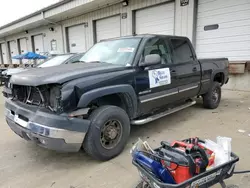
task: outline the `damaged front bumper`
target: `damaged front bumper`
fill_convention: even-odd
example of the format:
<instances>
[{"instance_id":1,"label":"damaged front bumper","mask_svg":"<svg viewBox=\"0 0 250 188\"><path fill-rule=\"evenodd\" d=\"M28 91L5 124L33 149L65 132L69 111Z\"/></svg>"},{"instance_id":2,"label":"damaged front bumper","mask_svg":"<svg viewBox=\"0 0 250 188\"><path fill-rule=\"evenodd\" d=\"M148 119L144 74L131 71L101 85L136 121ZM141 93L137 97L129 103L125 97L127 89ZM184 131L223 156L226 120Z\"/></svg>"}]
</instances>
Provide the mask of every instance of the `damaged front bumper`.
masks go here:
<instances>
[{"instance_id":1,"label":"damaged front bumper","mask_svg":"<svg viewBox=\"0 0 250 188\"><path fill-rule=\"evenodd\" d=\"M86 133L87 132L91 121L77 118L71 118L67 116L59 115L52 113L45 109L29 105L19 102L15 102L10 99L6 99L5 106L5 112L6 120L11 129L18 135L26 140L33 141L37 144L45 148L59 151L68 152L77 152L81 147Z\"/></svg>"}]
</instances>

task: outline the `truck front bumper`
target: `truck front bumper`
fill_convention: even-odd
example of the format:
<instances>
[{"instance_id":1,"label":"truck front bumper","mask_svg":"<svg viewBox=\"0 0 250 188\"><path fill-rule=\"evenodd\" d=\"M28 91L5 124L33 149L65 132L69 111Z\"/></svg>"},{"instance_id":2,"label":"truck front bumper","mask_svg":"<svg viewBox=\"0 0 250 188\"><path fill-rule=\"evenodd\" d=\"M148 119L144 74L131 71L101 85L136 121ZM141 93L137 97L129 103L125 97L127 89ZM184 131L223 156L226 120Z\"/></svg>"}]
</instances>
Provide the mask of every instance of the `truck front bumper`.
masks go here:
<instances>
[{"instance_id":1,"label":"truck front bumper","mask_svg":"<svg viewBox=\"0 0 250 188\"><path fill-rule=\"evenodd\" d=\"M82 143L87 132L90 124L89 120L87 120L76 118L70 118L66 115L58 115L44 109L24 104L20 102L15 102L10 99L6 99L5 106L5 112L6 120L10 128L18 135L26 140L35 142L37 144L42 147L58 151L69 152L76 152L80 150Z\"/></svg>"}]
</instances>

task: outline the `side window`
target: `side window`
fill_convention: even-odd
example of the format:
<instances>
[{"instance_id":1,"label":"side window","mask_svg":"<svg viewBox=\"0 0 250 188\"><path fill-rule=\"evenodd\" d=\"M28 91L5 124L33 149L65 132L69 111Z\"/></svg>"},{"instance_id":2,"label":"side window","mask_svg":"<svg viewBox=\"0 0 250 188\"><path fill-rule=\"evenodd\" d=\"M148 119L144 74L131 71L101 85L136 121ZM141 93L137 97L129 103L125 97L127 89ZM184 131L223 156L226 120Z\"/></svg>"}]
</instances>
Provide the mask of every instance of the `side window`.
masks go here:
<instances>
[{"instance_id":1,"label":"side window","mask_svg":"<svg viewBox=\"0 0 250 188\"><path fill-rule=\"evenodd\" d=\"M183 63L188 62L194 60L193 57L193 55L191 49L187 40L179 39L171 39L171 41L173 48L173 54L174 58L177 63Z\"/></svg>"},{"instance_id":2,"label":"side window","mask_svg":"<svg viewBox=\"0 0 250 188\"><path fill-rule=\"evenodd\" d=\"M152 38L146 43L143 54L143 59L146 55L155 54L159 54L161 56L162 60L162 64L172 63L171 62L171 58L169 50L165 43L162 39L156 38Z\"/></svg>"}]
</instances>

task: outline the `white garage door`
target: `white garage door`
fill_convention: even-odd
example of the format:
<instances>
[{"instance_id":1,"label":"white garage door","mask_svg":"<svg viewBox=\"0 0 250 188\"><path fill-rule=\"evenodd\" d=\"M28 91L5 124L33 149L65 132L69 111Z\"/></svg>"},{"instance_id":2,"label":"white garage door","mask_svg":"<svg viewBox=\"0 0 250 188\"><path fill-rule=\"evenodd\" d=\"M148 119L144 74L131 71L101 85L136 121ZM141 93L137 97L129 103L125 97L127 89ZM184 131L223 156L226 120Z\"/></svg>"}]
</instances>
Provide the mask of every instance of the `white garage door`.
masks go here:
<instances>
[{"instance_id":1,"label":"white garage door","mask_svg":"<svg viewBox=\"0 0 250 188\"><path fill-rule=\"evenodd\" d=\"M20 53L23 54L28 52L27 43L27 42L26 38L21 38L23 39L19 39L19 41Z\"/></svg>"},{"instance_id":2,"label":"white garage door","mask_svg":"<svg viewBox=\"0 0 250 188\"><path fill-rule=\"evenodd\" d=\"M72 53L78 53L85 52L86 50L86 45L85 32L85 28L84 24L80 24L82 25L73 26L68 28L68 39L69 51Z\"/></svg>"},{"instance_id":3,"label":"white garage door","mask_svg":"<svg viewBox=\"0 0 250 188\"><path fill-rule=\"evenodd\" d=\"M198 9L198 13L196 41L196 49L198 56L203 58L218 57L227 57L231 60L250 60L250 0L215 0L211 1L205 0L199 0Z\"/></svg>"},{"instance_id":4,"label":"white garage door","mask_svg":"<svg viewBox=\"0 0 250 188\"><path fill-rule=\"evenodd\" d=\"M5 64L8 64L7 53L7 51L5 43L1 43L3 44L0 44L1 50L1 54L3 62L1 63Z\"/></svg>"},{"instance_id":5,"label":"white garage door","mask_svg":"<svg viewBox=\"0 0 250 188\"><path fill-rule=\"evenodd\" d=\"M42 34L40 35L33 36L34 48L34 52L38 54L43 53L45 52L44 47L44 39Z\"/></svg>"},{"instance_id":6,"label":"white garage door","mask_svg":"<svg viewBox=\"0 0 250 188\"><path fill-rule=\"evenodd\" d=\"M16 41L9 41L9 48L10 58L12 59L12 63L14 64L18 64L21 62L19 60L13 59L11 58L14 56L18 55L18 52L17 45Z\"/></svg>"},{"instance_id":7,"label":"white garage door","mask_svg":"<svg viewBox=\"0 0 250 188\"><path fill-rule=\"evenodd\" d=\"M19 50L21 54L24 54L28 52L28 49L27 42L26 38L21 38L23 39L19 39ZM28 60L22 60L22 63L24 63L28 62Z\"/></svg>"},{"instance_id":8,"label":"white garage door","mask_svg":"<svg viewBox=\"0 0 250 188\"><path fill-rule=\"evenodd\" d=\"M119 16L115 16L99 20L96 21L96 37L98 43L100 40L112 38L119 37L121 36L121 21L120 14Z\"/></svg>"},{"instance_id":9,"label":"white garage door","mask_svg":"<svg viewBox=\"0 0 250 188\"><path fill-rule=\"evenodd\" d=\"M167 4L155 6L135 11L135 30L136 34L147 34L145 33L152 34L158 34L173 35L174 33L174 3L167 3Z\"/></svg>"}]
</instances>

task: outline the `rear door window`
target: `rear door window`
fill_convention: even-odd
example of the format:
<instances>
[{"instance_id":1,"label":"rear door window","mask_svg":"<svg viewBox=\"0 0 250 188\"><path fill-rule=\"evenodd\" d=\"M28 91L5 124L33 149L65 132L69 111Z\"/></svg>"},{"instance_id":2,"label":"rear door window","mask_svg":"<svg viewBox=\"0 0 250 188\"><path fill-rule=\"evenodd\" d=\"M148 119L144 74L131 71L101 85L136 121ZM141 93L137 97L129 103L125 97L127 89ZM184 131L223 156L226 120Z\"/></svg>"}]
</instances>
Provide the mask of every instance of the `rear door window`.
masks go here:
<instances>
[{"instance_id":1,"label":"rear door window","mask_svg":"<svg viewBox=\"0 0 250 188\"><path fill-rule=\"evenodd\" d=\"M173 48L173 55L176 63L182 63L189 62L194 60L192 52L188 41L184 39L172 39L170 40Z\"/></svg>"}]
</instances>

